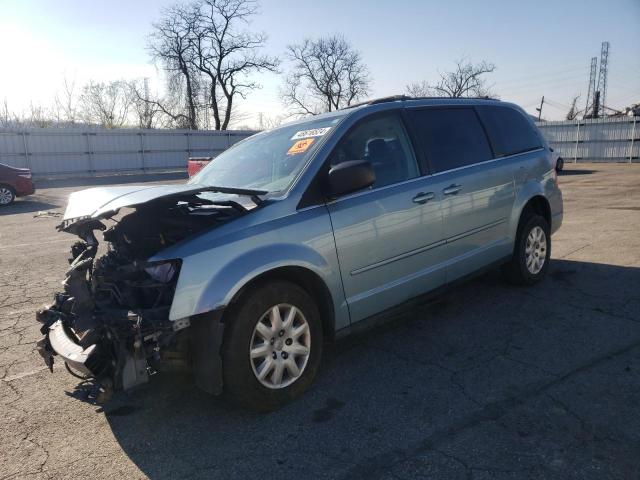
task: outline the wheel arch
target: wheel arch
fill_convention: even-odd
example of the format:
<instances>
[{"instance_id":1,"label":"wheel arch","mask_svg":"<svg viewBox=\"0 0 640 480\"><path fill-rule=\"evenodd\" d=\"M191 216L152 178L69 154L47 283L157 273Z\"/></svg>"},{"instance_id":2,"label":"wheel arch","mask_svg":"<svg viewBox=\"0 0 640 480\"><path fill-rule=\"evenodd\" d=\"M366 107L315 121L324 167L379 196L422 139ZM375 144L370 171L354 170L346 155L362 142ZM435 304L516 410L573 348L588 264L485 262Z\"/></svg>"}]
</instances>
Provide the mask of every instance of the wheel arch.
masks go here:
<instances>
[{"instance_id":1,"label":"wheel arch","mask_svg":"<svg viewBox=\"0 0 640 480\"><path fill-rule=\"evenodd\" d=\"M523 202L522 208L519 210L519 214L517 218L517 222L514 222L516 227L513 233L513 239L516 240L521 227L530 214L536 214L542 216L551 227L551 221L552 221L550 204L547 198L543 195L539 193L536 193Z\"/></svg>"},{"instance_id":2,"label":"wheel arch","mask_svg":"<svg viewBox=\"0 0 640 480\"><path fill-rule=\"evenodd\" d=\"M549 225L551 225L551 210L549 201L542 195L537 194L532 197L526 202L521 211L519 223L525 218L527 214L533 213L537 214L541 216L546 220Z\"/></svg>"},{"instance_id":3,"label":"wheel arch","mask_svg":"<svg viewBox=\"0 0 640 480\"><path fill-rule=\"evenodd\" d=\"M0 187L5 187L12 191L14 194L15 196L16 192L17 192L15 187L14 187L10 184L2 182L0 182Z\"/></svg>"},{"instance_id":4,"label":"wheel arch","mask_svg":"<svg viewBox=\"0 0 640 480\"><path fill-rule=\"evenodd\" d=\"M242 298L245 293L258 284L276 280L282 280L291 282L301 287L313 299L317 306L321 317L324 338L333 339L335 334L335 316L334 305L331 291L321 277L315 272L305 267L304 266L283 266L274 268L261 273L248 280L234 295L226 308L233 308Z\"/></svg>"}]
</instances>

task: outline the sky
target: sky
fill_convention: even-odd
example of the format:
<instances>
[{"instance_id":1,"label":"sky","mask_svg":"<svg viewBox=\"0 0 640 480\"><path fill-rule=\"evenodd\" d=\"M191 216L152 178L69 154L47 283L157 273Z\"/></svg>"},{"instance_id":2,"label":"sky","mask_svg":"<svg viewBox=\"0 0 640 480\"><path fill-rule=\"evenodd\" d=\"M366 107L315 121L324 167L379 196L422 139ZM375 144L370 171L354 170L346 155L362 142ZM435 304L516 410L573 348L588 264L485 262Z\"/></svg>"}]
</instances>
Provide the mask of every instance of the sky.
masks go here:
<instances>
[{"instance_id":1,"label":"sky","mask_svg":"<svg viewBox=\"0 0 640 480\"><path fill-rule=\"evenodd\" d=\"M341 0L260 0L260 12L248 27L268 35L265 53L282 56L288 44L325 35L342 34L359 50L372 78L371 98L404 93L408 83L425 80L434 83L441 73L453 68L455 60L463 57L475 62L486 60L496 65L496 71L485 78L500 98L517 103L532 113L545 95L542 117L549 119L563 119L574 95L581 95L578 106L584 109L591 57L600 55L601 42L610 41L607 104L617 109L640 101L640 0L538 0L534 1L498 0L422 0L367 1ZM176 3L170 0L110 0L106 2L70 0L0 0L0 103L6 99L10 109L17 111L26 110L30 104L50 106L65 77L79 85L91 80L101 81L149 77L154 89L162 89L158 70L151 64L146 45L152 22L158 20L162 7ZM256 77L262 87L240 103L244 123L256 127L259 112L272 118L285 112L279 94L282 77L268 72ZM281 67L285 72L289 66L285 61Z\"/></svg>"}]
</instances>

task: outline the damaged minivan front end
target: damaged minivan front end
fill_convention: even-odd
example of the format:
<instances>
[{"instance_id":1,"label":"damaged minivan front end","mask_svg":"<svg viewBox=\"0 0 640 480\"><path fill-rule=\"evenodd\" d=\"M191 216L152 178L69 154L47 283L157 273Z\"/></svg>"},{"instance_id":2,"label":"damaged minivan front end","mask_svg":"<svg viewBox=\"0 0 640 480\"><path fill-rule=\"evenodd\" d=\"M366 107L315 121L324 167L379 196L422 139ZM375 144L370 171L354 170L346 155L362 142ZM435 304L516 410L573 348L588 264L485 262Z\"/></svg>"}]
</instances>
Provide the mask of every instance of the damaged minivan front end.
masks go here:
<instances>
[{"instance_id":1,"label":"damaged minivan front end","mask_svg":"<svg viewBox=\"0 0 640 480\"><path fill-rule=\"evenodd\" d=\"M59 356L71 373L82 378L91 378L106 398L113 390L125 390L146 382L151 372L190 364L190 339L185 330L191 323L190 317L170 321L169 314L182 264L181 258L159 261L150 261L157 253L182 241L248 213L261 205L264 191L227 188L188 184L170 186L93 188L72 194L62 222L57 230L74 234L81 239L72 246L62 291L55 294L53 303L36 314L44 337L38 344L38 350L51 370L55 356ZM105 243L97 241L101 234Z\"/></svg>"}]
</instances>

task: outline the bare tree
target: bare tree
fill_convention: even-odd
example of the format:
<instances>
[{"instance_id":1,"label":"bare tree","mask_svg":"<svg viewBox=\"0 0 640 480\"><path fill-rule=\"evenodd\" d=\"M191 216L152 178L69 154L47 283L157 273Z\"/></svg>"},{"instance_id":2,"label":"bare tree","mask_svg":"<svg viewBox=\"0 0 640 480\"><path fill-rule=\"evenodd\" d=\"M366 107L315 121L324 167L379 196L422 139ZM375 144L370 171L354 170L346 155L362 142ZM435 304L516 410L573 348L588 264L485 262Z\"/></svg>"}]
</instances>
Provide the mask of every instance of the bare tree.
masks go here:
<instances>
[{"instance_id":1,"label":"bare tree","mask_svg":"<svg viewBox=\"0 0 640 480\"><path fill-rule=\"evenodd\" d=\"M496 70L495 64L485 61L475 64L468 60L463 58L456 61L456 66L454 71L448 72L441 74L438 83L434 85L430 85L425 81L408 85L406 88L407 93L412 96L463 97L495 97L490 88L486 84L485 75Z\"/></svg>"},{"instance_id":2,"label":"bare tree","mask_svg":"<svg viewBox=\"0 0 640 480\"><path fill-rule=\"evenodd\" d=\"M287 46L287 56L293 63L293 71L286 76L281 94L286 105L293 109L294 114L318 114L323 112L336 110L350 105L368 94L370 81L369 73L360 55L343 36L337 35L314 40L306 39L300 44Z\"/></svg>"},{"instance_id":3,"label":"bare tree","mask_svg":"<svg viewBox=\"0 0 640 480\"><path fill-rule=\"evenodd\" d=\"M6 97L3 99L3 103L0 109L0 127L4 127L6 128L11 126L16 123L16 118L14 114L9 110L8 101Z\"/></svg>"},{"instance_id":4,"label":"bare tree","mask_svg":"<svg viewBox=\"0 0 640 480\"><path fill-rule=\"evenodd\" d=\"M432 87L425 80L420 82L415 82L407 85L406 90L407 95L414 97L425 97L433 95L432 91Z\"/></svg>"},{"instance_id":5,"label":"bare tree","mask_svg":"<svg viewBox=\"0 0 640 480\"><path fill-rule=\"evenodd\" d=\"M56 121L52 120L53 116L51 112L46 108L39 105L35 105L32 101L29 106L29 116L25 119L25 123L32 127L42 128L47 127L53 126Z\"/></svg>"},{"instance_id":6,"label":"bare tree","mask_svg":"<svg viewBox=\"0 0 640 480\"><path fill-rule=\"evenodd\" d=\"M194 67L207 79L207 95L213 117L215 130L226 129L231 120L236 97L246 98L247 93L261 86L250 78L252 74L265 71L275 72L279 63L279 59L258 53L265 46L266 36L261 33L253 33L240 27L249 23L250 18L257 13L257 3L252 0L201 0L196 10L196 17L193 23L192 39L193 55L190 57Z\"/></svg>"},{"instance_id":7,"label":"bare tree","mask_svg":"<svg viewBox=\"0 0 640 480\"><path fill-rule=\"evenodd\" d=\"M260 50L265 44L266 36L243 28L257 12L257 3L253 0L193 0L189 3L175 6L164 11L160 22L153 24L154 30L149 40L149 48L155 61L160 64L167 74L171 101L184 96L186 111L170 109L170 102L155 100L156 106L177 123L184 123L185 117L189 128L197 128L199 123L208 124L210 111L215 129L227 129L234 115L235 102L238 97L243 98L252 90L261 86L249 77L256 72L276 71L279 62L277 58L261 54Z\"/></svg>"},{"instance_id":8,"label":"bare tree","mask_svg":"<svg viewBox=\"0 0 640 480\"><path fill-rule=\"evenodd\" d=\"M80 97L80 103L85 121L90 122L97 123L106 128L114 128L121 127L127 123L129 110L132 100L131 94L124 81L98 82L91 81L83 87Z\"/></svg>"},{"instance_id":9,"label":"bare tree","mask_svg":"<svg viewBox=\"0 0 640 480\"><path fill-rule=\"evenodd\" d=\"M139 128L149 129L155 127L160 122L160 118L163 114L162 110L158 106L159 102L157 98L152 95L149 89L148 78L138 79L126 81L125 84L131 99L131 109L136 122Z\"/></svg>"},{"instance_id":10,"label":"bare tree","mask_svg":"<svg viewBox=\"0 0 640 480\"><path fill-rule=\"evenodd\" d=\"M177 121L181 120L191 129L197 129L196 105L197 101L197 73L193 67L192 50L193 23L196 16L194 5L176 5L162 11L161 21L152 24L153 30L149 38L148 47L154 62L161 65L168 75L168 88L172 90L174 100L179 95L175 95L175 88L184 86L185 111L175 111L167 105L155 101L155 106Z\"/></svg>"},{"instance_id":11,"label":"bare tree","mask_svg":"<svg viewBox=\"0 0 640 480\"><path fill-rule=\"evenodd\" d=\"M268 130L279 127L284 123L288 116L286 115L273 115L275 116L265 115L262 111L258 115L257 129L262 131L263 130Z\"/></svg>"},{"instance_id":12,"label":"bare tree","mask_svg":"<svg viewBox=\"0 0 640 480\"><path fill-rule=\"evenodd\" d=\"M63 83L63 88L61 93L56 93L54 100L54 115L58 124L65 123L73 125L78 119L78 112L77 97L75 93L75 80L71 81L65 76Z\"/></svg>"},{"instance_id":13,"label":"bare tree","mask_svg":"<svg viewBox=\"0 0 640 480\"><path fill-rule=\"evenodd\" d=\"M576 119L581 112L577 109L577 101L579 100L580 96L581 95L575 95L572 100L570 108L566 116L566 120L572 120Z\"/></svg>"}]
</instances>

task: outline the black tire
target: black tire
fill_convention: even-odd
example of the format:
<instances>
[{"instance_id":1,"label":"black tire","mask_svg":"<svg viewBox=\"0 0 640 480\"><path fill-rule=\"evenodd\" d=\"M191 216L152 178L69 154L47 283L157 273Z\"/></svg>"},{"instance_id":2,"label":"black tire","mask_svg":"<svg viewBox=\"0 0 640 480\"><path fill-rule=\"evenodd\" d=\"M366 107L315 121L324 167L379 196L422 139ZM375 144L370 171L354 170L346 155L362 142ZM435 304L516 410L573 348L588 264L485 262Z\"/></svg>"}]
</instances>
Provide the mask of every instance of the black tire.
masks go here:
<instances>
[{"instance_id":1,"label":"black tire","mask_svg":"<svg viewBox=\"0 0 640 480\"><path fill-rule=\"evenodd\" d=\"M319 311L313 299L301 288L295 284L285 281L272 281L259 284L247 291L230 310L225 317L225 337L222 349L224 386L225 394L231 401L253 410L265 412L274 410L301 395L312 383L320 365L323 343L323 331ZM281 304L293 305L301 312L309 327L310 337L310 347L307 361L298 378L289 385L278 388L271 388L264 385L257 378L249 353L256 325L272 307Z\"/></svg>"},{"instance_id":2,"label":"black tire","mask_svg":"<svg viewBox=\"0 0 640 480\"><path fill-rule=\"evenodd\" d=\"M558 172L562 171L564 166L564 161L560 156L557 160L555 169Z\"/></svg>"},{"instance_id":3,"label":"black tire","mask_svg":"<svg viewBox=\"0 0 640 480\"><path fill-rule=\"evenodd\" d=\"M547 273L550 261L551 247L551 241L550 228L548 222L541 216L533 213L525 214L526 216L522 219L519 226L512 257L510 261L502 266L502 272L508 282L518 285L532 285L540 281ZM527 240L532 231L537 228L541 228L544 233L544 239L545 243L544 252L544 259L541 269L535 273L531 271L527 265Z\"/></svg>"},{"instance_id":4,"label":"black tire","mask_svg":"<svg viewBox=\"0 0 640 480\"><path fill-rule=\"evenodd\" d=\"M13 203L15 199L16 195L15 190L11 187L7 185L0 184L0 207L9 205ZM7 200L8 197L8 202Z\"/></svg>"}]
</instances>

